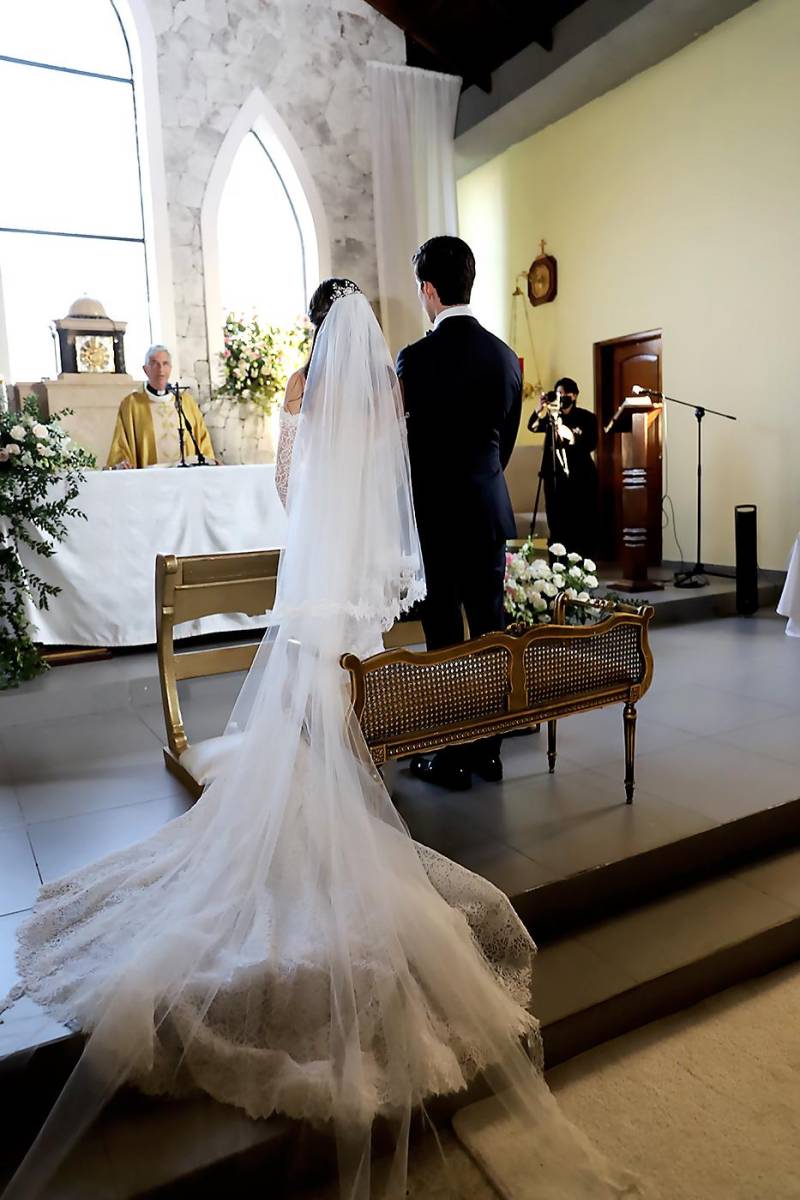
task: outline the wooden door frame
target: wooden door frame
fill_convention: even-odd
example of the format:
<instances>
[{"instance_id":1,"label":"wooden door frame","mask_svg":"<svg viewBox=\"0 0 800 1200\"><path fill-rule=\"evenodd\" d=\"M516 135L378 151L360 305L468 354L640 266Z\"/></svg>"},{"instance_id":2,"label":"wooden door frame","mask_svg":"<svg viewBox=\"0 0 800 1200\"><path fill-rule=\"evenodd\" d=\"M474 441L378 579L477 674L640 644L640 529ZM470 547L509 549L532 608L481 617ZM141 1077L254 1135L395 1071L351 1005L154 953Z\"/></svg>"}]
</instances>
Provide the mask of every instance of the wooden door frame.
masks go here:
<instances>
[{"instance_id":1,"label":"wooden door frame","mask_svg":"<svg viewBox=\"0 0 800 1200\"><path fill-rule=\"evenodd\" d=\"M661 343L663 352L663 328L652 329L595 342L593 348L595 413L598 427L598 437L596 454L598 471L598 506L602 515L606 502L605 497L612 483L609 478L609 472L606 460L606 448L608 444L605 439L603 415L603 403L607 381L605 368L610 356L609 352L617 347L635 344L658 338ZM662 355L658 357L658 390L662 390ZM659 563L661 556L660 538L657 550L657 556Z\"/></svg>"}]
</instances>

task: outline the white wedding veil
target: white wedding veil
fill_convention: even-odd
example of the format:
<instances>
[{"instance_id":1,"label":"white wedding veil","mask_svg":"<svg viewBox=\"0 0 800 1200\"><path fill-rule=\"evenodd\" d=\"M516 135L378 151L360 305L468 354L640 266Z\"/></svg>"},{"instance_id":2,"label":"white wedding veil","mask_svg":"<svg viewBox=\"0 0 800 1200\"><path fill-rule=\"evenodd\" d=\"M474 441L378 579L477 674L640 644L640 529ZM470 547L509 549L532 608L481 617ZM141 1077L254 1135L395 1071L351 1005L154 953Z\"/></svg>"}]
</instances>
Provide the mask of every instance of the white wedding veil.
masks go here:
<instances>
[{"instance_id":1,"label":"white wedding veil","mask_svg":"<svg viewBox=\"0 0 800 1200\"><path fill-rule=\"evenodd\" d=\"M270 626L233 712L226 765L191 810L145 841L44 887L31 918L20 932L19 966L24 989L59 1018L89 1034L83 1056L6 1194L8 1200L42 1197L54 1169L118 1087L127 1080L147 1092L177 1095L198 1090L260 1118L279 1112L329 1128L338 1140L342 1194L350 1200L368 1200L372 1123L384 1117L397 1134L386 1194L404 1196L411 1115L431 1095L459 1091L481 1072L524 1126L542 1138L531 1170L543 1198L617 1196L626 1190L559 1112L522 1042L539 1029L529 1010L532 944L507 902L492 886L413 843L376 771L352 713L340 654L376 650L376 636L424 593L399 389L385 342L365 297L355 292L334 301L316 339L297 434L288 492L288 530Z\"/></svg>"}]
</instances>

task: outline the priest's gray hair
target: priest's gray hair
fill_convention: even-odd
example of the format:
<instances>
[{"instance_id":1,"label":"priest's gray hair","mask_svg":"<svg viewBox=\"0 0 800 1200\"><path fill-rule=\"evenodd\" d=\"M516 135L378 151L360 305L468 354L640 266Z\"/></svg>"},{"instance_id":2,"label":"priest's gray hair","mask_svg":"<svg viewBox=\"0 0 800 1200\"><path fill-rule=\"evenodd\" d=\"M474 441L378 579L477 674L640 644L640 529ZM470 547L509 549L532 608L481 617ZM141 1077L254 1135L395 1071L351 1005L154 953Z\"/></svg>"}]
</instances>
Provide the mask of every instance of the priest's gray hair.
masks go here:
<instances>
[{"instance_id":1,"label":"priest's gray hair","mask_svg":"<svg viewBox=\"0 0 800 1200\"><path fill-rule=\"evenodd\" d=\"M144 365L147 366L155 355L160 352L163 352L167 354L171 361L171 352L168 347L162 344L153 344L147 349L144 360Z\"/></svg>"}]
</instances>

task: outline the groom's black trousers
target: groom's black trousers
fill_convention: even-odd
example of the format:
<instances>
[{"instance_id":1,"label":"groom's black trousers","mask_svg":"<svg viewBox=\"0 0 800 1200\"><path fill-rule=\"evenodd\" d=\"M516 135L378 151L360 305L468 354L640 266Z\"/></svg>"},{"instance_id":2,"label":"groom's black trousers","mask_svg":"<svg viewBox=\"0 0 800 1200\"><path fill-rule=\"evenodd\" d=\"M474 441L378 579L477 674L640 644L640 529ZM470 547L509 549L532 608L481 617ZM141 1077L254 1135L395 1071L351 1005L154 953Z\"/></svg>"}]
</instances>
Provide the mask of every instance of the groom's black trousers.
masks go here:
<instances>
[{"instance_id":1,"label":"groom's black trousers","mask_svg":"<svg viewBox=\"0 0 800 1200\"><path fill-rule=\"evenodd\" d=\"M506 540L465 542L460 545L452 537L445 542L422 546L427 586L427 596L422 606L421 617L428 650L434 650L462 642L464 638L462 607L467 619L471 638L504 628L503 588L505 568Z\"/></svg>"},{"instance_id":2,"label":"groom's black trousers","mask_svg":"<svg viewBox=\"0 0 800 1200\"><path fill-rule=\"evenodd\" d=\"M422 545L427 587L427 595L420 612L428 651L464 642L463 610L466 615L471 638L503 629L505 624L503 604L506 540L479 539L454 539L451 535L448 539L423 540ZM480 740L473 745L447 752L459 757L493 757L499 753L501 737Z\"/></svg>"}]
</instances>

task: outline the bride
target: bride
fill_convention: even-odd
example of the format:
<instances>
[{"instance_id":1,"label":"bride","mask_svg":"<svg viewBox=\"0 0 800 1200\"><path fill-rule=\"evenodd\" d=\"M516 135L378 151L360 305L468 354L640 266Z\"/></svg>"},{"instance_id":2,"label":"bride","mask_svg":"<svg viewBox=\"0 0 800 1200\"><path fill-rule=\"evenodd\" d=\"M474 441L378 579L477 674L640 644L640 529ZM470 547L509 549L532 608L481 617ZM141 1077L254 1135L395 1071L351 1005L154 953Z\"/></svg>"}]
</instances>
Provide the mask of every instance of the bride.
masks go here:
<instances>
[{"instance_id":1,"label":"bride","mask_svg":"<svg viewBox=\"0 0 800 1200\"><path fill-rule=\"evenodd\" d=\"M257 1118L277 1112L333 1129L338 1139L342 1195L363 1200L370 1194L370 1139L373 1120L388 1117L397 1136L388 1193L404 1196L410 1116L429 1097L463 1090L480 1072L538 1144L531 1170L536 1198L632 1195L628 1178L614 1172L559 1112L542 1078L537 1056L538 1026L530 1011L532 943L506 898L487 882L414 842L392 804L353 717L339 656L349 650L363 656L381 649L381 633L425 593L399 389L386 344L367 300L349 280L323 282L311 303L316 332L307 374L290 382L278 474L288 478L288 531L269 628L233 711L223 765L194 807L145 841L45 886L19 938L20 989L88 1038L81 1061L6 1193L8 1200L40 1196L60 1160L122 1082L151 1093L177 1095L198 1089Z\"/></svg>"}]
</instances>

